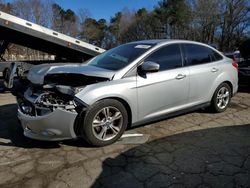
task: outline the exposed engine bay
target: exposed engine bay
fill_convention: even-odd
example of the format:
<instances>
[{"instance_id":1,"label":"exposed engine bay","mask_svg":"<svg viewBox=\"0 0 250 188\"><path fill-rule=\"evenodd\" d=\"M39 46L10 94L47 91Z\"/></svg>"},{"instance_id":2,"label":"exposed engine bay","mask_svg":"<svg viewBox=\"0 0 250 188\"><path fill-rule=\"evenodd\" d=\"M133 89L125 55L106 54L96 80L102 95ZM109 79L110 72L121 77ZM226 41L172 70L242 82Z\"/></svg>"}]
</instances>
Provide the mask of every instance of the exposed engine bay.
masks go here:
<instances>
[{"instance_id":1,"label":"exposed engine bay","mask_svg":"<svg viewBox=\"0 0 250 188\"><path fill-rule=\"evenodd\" d=\"M13 89L14 93L17 97L19 108L24 114L32 116L42 116L50 113L58 109L63 110L69 112L76 112L78 107L82 105L81 102L75 102L79 99L75 99L75 95L78 93L88 85L95 84L100 82L109 81L113 73L108 71L107 73L101 69L96 67L78 64L70 64L72 65L64 64L60 65L56 64L57 65L40 65L36 66L31 69L26 77L19 77L19 81L16 87L18 87L16 93L14 87ZM96 76L97 72L102 72L101 76Z\"/></svg>"},{"instance_id":2,"label":"exposed engine bay","mask_svg":"<svg viewBox=\"0 0 250 188\"><path fill-rule=\"evenodd\" d=\"M75 94L81 91L85 86L103 81L107 81L107 78L89 77L84 75L76 74L53 74L45 77L44 85L35 85L30 82L26 87L26 89L23 94L19 93L17 96L19 107L23 113L32 116L42 116L52 112L58 109L71 112L76 112L78 107L83 106L74 98ZM63 83L65 85L59 85Z\"/></svg>"},{"instance_id":3,"label":"exposed engine bay","mask_svg":"<svg viewBox=\"0 0 250 188\"><path fill-rule=\"evenodd\" d=\"M17 99L19 107L22 112L27 115L34 116L42 116L52 112L57 109L59 109L73 112L77 111L75 109L77 105L75 103L72 96L58 93L60 92L55 92L51 90L41 90L30 87L25 92L23 96L17 96Z\"/></svg>"}]
</instances>

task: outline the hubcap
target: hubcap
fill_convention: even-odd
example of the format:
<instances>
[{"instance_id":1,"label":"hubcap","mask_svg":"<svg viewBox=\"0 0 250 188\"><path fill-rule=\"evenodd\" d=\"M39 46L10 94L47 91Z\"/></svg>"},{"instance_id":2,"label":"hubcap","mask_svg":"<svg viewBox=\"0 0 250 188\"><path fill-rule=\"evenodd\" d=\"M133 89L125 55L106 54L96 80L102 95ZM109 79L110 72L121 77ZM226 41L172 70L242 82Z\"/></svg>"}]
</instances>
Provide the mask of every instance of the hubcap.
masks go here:
<instances>
[{"instance_id":1,"label":"hubcap","mask_svg":"<svg viewBox=\"0 0 250 188\"><path fill-rule=\"evenodd\" d=\"M227 104L228 105L230 97L230 93L228 89L229 88L223 87L221 88L220 89L217 94L217 104L218 108L222 109L226 108Z\"/></svg>"},{"instance_id":2,"label":"hubcap","mask_svg":"<svg viewBox=\"0 0 250 188\"><path fill-rule=\"evenodd\" d=\"M113 139L120 131L122 126L123 121L123 117L122 114L117 108L109 106L104 108L99 111L98 112L95 116L92 123L92 129L95 137L100 140L105 141Z\"/></svg>"}]
</instances>

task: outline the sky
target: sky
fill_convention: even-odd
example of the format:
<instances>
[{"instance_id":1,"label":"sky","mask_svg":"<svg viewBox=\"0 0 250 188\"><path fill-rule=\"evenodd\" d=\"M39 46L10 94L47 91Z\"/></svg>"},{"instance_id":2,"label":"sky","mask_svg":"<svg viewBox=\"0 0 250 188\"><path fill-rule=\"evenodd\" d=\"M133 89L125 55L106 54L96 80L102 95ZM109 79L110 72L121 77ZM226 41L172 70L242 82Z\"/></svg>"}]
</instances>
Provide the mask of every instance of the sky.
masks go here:
<instances>
[{"instance_id":1,"label":"sky","mask_svg":"<svg viewBox=\"0 0 250 188\"><path fill-rule=\"evenodd\" d=\"M115 15L118 11L120 11L125 7L132 10L136 10L140 8L145 8L149 10L151 10L157 5L159 0L54 0L55 2L65 9L71 9L77 13L80 8L89 10L91 14L91 17L97 19L97 20L103 18L109 21L111 17Z\"/></svg>"}]
</instances>

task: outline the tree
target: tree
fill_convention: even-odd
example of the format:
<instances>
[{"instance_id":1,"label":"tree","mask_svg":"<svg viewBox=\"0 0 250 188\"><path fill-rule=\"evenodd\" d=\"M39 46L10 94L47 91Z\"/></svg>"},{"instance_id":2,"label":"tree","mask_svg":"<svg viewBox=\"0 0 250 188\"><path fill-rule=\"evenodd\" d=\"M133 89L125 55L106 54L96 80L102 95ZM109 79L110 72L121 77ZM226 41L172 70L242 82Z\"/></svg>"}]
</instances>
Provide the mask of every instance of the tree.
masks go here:
<instances>
[{"instance_id":1,"label":"tree","mask_svg":"<svg viewBox=\"0 0 250 188\"><path fill-rule=\"evenodd\" d=\"M193 18L193 22L195 25L195 29L193 29L193 30L195 34L195 39L205 43L214 43L214 39L216 30L218 28L220 21L220 13L218 5L220 1L221 0L208 0L210 1L204 0L195 0L194 3Z\"/></svg>"},{"instance_id":2,"label":"tree","mask_svg":"<svg viewBox=\"0 0 250 188\"><path fill-rule=\"evenodd\" d=\"M113 16L115 17L111 17L109 29L109 33L110 33L109 37L110 42L109 46L111 47L115 46L119 44L120 30L120 21L122 16L122 12L118 12Z\"/></svg>"},{"instance_id":3,"label":"tree","mask_svg":"<svg viewBox=\"0 0 250 188\"><path fill-rule=\"evenodd\" d=\"M191 21L190 19L191 17L191 12L190 5L184 0L162 0L158 3L158 7L154 10L157 14L163 25L163 26L167 27L166 32L167 30L167 35L171 38L187 38L189 34L190 33L187 33L189 25Z\"/></svg>"},{"instance_id":4,"label":"tree","mask_svg":"<svg viewBox=\"0 0 250 188\"><path fill-rule=\"evenodd\" d=\"M220 41L220 49L224 50L225 51L233 50L238 43L240 43L240 39L244 36L244 32L245 32L250 29L250 2L247 0L222 0L220 4L220 12L222 13L220 17L221 21L220 26L221 33L219 43Z\"/></svg>"},{"instance_id":5,"label":"tree","mask_svg":"<svg viewBox=\"0 0 250 188\"><path fill-rule=\"evenodd\" d=\"M148 11L144 8L140 8L142 9L138 9L138 11L136 13L136 17L140 17L144 16L148 14Z\"/></svg>"},{"instance_id":6,"label":"tree","mask_svg":"<svg viewBox=\"0 0 250 188\"><path fill-rule=\"evenodd\" d=\"M87 9L80 8L78 12L78 16L79 18L80 24L83 24L84 23L86 19L91 17L91 14L89 10Z\"/></svg>"},{"instance_id":7,"label":"tree","mask_svg":"<svg viewBox=\"0 0 250 188\"><path fill-rule=\"evenodd\" d=\"M111 42L110 46L116 46L122 43L122 41L121 37L123 34L127 29L134 21L136 19L135 12L132 11L127 8L124 8L121 12L117 12L114 17L111 18L111 21L109 29L110 35L110 42Z\"/></svg>"},{"instance_id":8,"label":"tree","mask_svg":"<svg viewBox=\"0 0 250 188\"><path fill-rule=\"evenodd\" d=\"M32 17L32 21L40 25L47 27L49 27L51 23L49 22L51 22L50 18L52 14L51 5L50 1L48 0L42 0L44 1L38 0L29 0L29 7L31 10Z\"/></svg>"},{"instance_id":9,"label":"tree","mask_svg":"<svg viewBox=\"0 0 250 188\"><path fill-rule=\"evenodd\" d=\"M0 10L12 14L30 21L53 29L57 31L74 37L81 38L89 42L105 48L110 48L129 41L136 40L156 38L173 38L194 40L206 43L215 43L219 44L221 50L225 51L229 51L233 50L242 43L245 39L250 37L250 0L159 0L155 8L151 12L144 8L133 11L125 8L118 12L108 21L104 19L96 20L92 18L90 12L86 9L82 8L76 13L70 9L63 9L60 4L52 3L54 0L14 0L10 1L4 0L0 0Z\"/></svg>"},{"instance_id":10,"label":"tree","mask_svg":"<svg viewBox=\"0 0 250 188\"><path fill-rule=\"evenodd\" d=\"M154 13L147 13L147 15L144 11L145 14L138 14L138 12L137 11L137 16L135 20L133 22L121 35L121 42L124 43L133 41L138 40L152 39L157 38L161 38L159 34L158 28L161 27L162 23L161 23L160 19L157 18Z\"/></svg>"},{"instance_id":11,"label":"tree","mask_svg":"<svg viewBox=\"0 0 250 188\"><path fill-rule=\"evenodd\" d=\"M71 36L76 37L79 35L79 26L78 28L79 23L79 19L75 13L75 12L70 9L67 9L64 13L64 22L63 33Z\"/></svg>"},{"instance_id":12,"label":"tree","mask_svg":"<svg viewBox=\"0 0 250 188\"><path fill-rule=\"evenodd\" d=\"M12 11L12 7L13 8L11 3L5 3L5 1L4 0L0 0L0 11L7 12L5 13L9 13Z\"/></svg>"},{"instance_id":13,"label":"tree","mask_svg":"<svg viewBox=\"0 0 250 188\"><path fill-rule=\"evenodd\" d=\"M49 0L14 0L12 4L13 8L14 9L10 12L13 14L17 16L35 23L48 27L52 24L50 23L51 11L51 4Z\"/></svg>"},{"instance_id":14,"label":"tree","mask_svg":"<svg viewBox=\"0 0 250 188\"><path fill-rule=\"evenodd\" d=\"M57 31L71 36L76 37L79 35L79 19L75 12L70 9L64 10L61 6L57 4L53 4L52 7L53 14L52 17L52 29L56 30Z\"/></svg>"},{"instance_id":15,"label":"tree","mask_svg":"<svg viewBox=\"0 0 250 188\"><path fill-rule=\"evenodd\" d=\"M99 46L103 46L104 45L103 42L107 28L107 23L105 19L101 19L97 21L96 20L91 18L87 18L84 23L83 25L83 29L81 34L81 38L88 42Z\"/></svg>"},{"instance_id":16,"label":"tree","mask_svg":"<svg viewBox=\"0 0 250 188\"><path fill-rule=\"evenodd\" d=\"M14 0L10 3L5 4L5 12L9 13L37 24L42 25L46 27L50 27L51 23L50 21L51 13L51 5L50 0ZM23 55L27 58L33 56L33 57L41 55L42 53L28 48L24 48L20 46L14 44L10 44L7 49L8 53L16 54L18 52Z\"/></svg>"}]
</instances>

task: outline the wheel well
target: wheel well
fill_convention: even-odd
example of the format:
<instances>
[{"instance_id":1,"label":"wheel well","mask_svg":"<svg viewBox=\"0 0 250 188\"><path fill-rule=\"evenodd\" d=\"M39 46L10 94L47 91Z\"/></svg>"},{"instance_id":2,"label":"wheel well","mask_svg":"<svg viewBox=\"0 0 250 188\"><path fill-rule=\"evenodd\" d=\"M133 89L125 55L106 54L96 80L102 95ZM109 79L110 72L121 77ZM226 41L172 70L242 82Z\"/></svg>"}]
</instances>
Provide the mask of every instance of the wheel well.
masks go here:
<instances>
[{"instance_id":1,"label":"wheel well","mask_svg":"<svg viewBox=\"0 0 250 188\"><path fill-rule=\"evenodd\" d=\"M78 114L74 123L74 131L77 136L81 136L82 134L81 129L82 129L81 125L81 121L84 119L86 111L86 109L84 110L79 110ZM120 98L116 97L112 97L108 98L104 98L99 101L107 99L113 99L118 101L122 103L126 109L128 113L128 124L127 128L131 127L132 121L132 112L130 107L128 103L124 100Z\"/></svg>"},{"instance_id":2,"label":"wheel well","mask_svg":"<svg viewBox=\"0 0 250 188\"><path fill-rule=\"evenodd\" d=\"M226 82L222 82L228 84L231 90L231 95L234 95L233 94L233 86L231 82L229 81L224 81ZM232 97L233 96L231 96L231 97Z\"/></svg>"},{"instance_id":3,"label":"wheel well","mask_svg":"<svg viewBox=\"0 0 250 188\"><path fill-rule=\"evenodd\" d=\"M220 85L224 83L228 84L231 90L231 95L234 95L233 94L233 86L231 82L229 81L225 81L223 82L217 86L217 87L212 96L211 101L213 99L215 92ZM232 97L233 96L231 96L231 97Z\"/></svg>"},{"instance_id":4,"label":"wheel well","mask_svg":"<svg viewBox=\"0 0 250 188\"><path fill-rule=\"evenodd\" d=\"M128 124L127 128L129 128L131 126L132 122L132 112L130 107L128 103L124 100L120 98L116 97L112 97L110 98L105 98L108 99L113 99L118 101L122 103L126 109L128 113Z\"/></svg>"}]
</instances>

